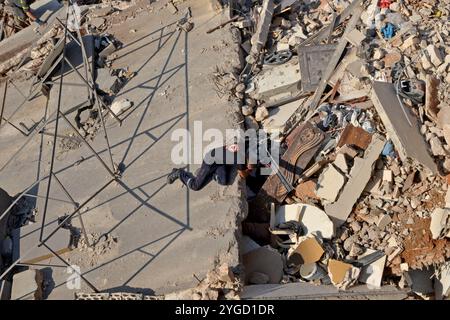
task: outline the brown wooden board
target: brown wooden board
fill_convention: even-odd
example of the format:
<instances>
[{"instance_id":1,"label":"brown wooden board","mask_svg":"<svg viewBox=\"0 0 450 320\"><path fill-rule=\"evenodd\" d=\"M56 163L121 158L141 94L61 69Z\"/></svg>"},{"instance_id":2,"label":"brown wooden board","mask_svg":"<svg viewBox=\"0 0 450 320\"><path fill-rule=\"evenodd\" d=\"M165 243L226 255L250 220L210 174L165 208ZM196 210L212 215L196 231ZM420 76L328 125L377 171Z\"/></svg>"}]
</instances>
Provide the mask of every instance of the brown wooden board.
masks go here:
<instances>
[{"instance_id":1,"label":"brown wooden board","mask_svg":"<svg viewBox=\"0 0 450 320\"><path fill-rule=\"evenodd\" d=\"M302 124L299 129L294 131L287 140L291 142L285 154L281 157L279 165L281 173L285 176L288 181L292 184L300 177L300 175L317 152L325 137L324 133L315 126L307 122ZM267 180L259 193L265 194L280 203L285 199L288 193L286 189L276 174L272 174Z\"/></svg>"}]
</instances>

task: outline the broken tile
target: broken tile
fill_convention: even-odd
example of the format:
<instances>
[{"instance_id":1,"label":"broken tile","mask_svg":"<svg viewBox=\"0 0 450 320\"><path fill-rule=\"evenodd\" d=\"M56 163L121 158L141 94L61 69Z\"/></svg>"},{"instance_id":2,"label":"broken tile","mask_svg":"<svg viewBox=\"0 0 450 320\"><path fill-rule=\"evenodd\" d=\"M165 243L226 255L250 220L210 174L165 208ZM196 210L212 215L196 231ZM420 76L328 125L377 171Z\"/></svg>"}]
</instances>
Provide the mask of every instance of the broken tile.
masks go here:
<instances>
[{"instance_id":1,"label":"broken tile","mask_svg":"<svg viewBox=\"0 0 450 320\"><path fill-rule=\"evenodd\" d=\"M317 196L321 198L330 202L334 202L337 198L341 189L345 183L346 179L331 163L327 168L324 169L318 180L316 192Z\"/></svg>"},{"instance_id":2,"label":"broken tile","mask_svg":"<svg viewBox=\"0 0 450 320\"><path fill-rule=\"evenodd\" d=\"M340 286L347 278L351 278L352 277L351 273L352 273L353 265L338 260L332 259L331 258L328 262L328 274L330 277L331 282L336 286Z\"/></svg>"}]
</instances>

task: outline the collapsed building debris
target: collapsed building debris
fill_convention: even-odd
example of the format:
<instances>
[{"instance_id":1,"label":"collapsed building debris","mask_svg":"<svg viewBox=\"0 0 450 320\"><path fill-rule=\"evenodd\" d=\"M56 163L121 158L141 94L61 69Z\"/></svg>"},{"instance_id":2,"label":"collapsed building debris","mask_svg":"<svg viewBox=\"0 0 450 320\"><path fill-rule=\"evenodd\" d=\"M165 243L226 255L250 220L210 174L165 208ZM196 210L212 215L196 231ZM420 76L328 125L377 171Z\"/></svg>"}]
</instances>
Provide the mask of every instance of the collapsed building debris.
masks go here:
<instances>
[{"instance_id":1,"label":"collapsed building debris","mask_svg":"<svg viewBox=\"0 0 450 320\"><path fill-rule=\"evenodd\" d=\"M219 98L226 95L240 124L246 128L280 134L281 154L269 177L262 177L254 197L248 197L250 212L243 226L241 253L245 275L241 280L227 263L207 274L197 287L165 298L214 299L236 299L243 283L249 286L243 297L260 294L255 286L283 286L315 291L323 297L336 294L331 285L349 294L360 291L369 294L357 284L363 284L383 295L385 291L403 299L406 291L417 298L449 299L450 218L448 205L450 174L449 58L448 1L285 1L264 0L251 2L236 1L230 18L206 34L232 24L235 37L247 66L243 70L215 68L213 79ZM64 27L57 24L38 42L0 65L0 74L12 77L25 71L41 79L46 76L62 76L66 70L56 68L47 73L61 56L65 46L76 47L67 60L82 56L90 91L88 96L77 87L72 92L71 108L78 111L76 134L81 136L79 142L94 138L102 127L107 137L103 116L109 113L118 123L133 106L133 102L125 97L116 97L120 89L136 74L126 69L111 70L114 53L120 46L105 34L95 40L91 32L78 38L85 47L78 47L75 39L61 41ZM81 236L81 231L71 228L69 219L54 222L58 231L50 242L54 252L36 250L25 262L34 263L74 250L73 239ZM107 5L89 8L85 23L90 31L103 32L113 23L121 22L127 6ZM103 255L116 247L117 238L113 235L84 234L77 249ZM144 294L78 294L75 299L152 299ZM32 243L41 243L37 226L20 222L24 241L30 236ZM115 182L122 173L114 162L109 166L97 155ZM179 31L189 32L195 27L188 17L178 21L176 25ZM178 2L170 1L163 7L174 15L180 14ZM48 93L55 109L60 91L54 89ZM310 285L320 285L322 289L311 289ZM86 265L94 265L97 261L87 260ZM67 78L76 79L79 75L71 74Z\"/></svg>"},{"instance_id":2,"label":"collapsed building debris","mask_svg":"<svg viewBox=\"0 0 450 320\"><path fill-rule=\"evenodd\" d=\"M314 283L331 284L347 290L359 282L379 290L392 283L425 297L436 294L440 299L448 297L447 286L439 292L433 289L419 290L414 281L406 281L410 272L424 275L445 265L450 257L449 236L450 216L444 200L450 169L449 151L448 78L450 52L446 2L428 1L419 3L415 1L357 1L348 1L305 1L275 1L275 12L270 23L261 19L248 24L236 24L241 29L243 46L251 38L262 37L256 52L267 59L256 60L254 48L244 51L252 68L244 68L239 85L245 85L242 100L252 99L252 108L242 108L243 116L257 120L246 128L259 128L269 133L281 132L282 150L277 170L266 179L256 197L250 198L248 223L266 223L272 236L265 238L255 237L260 244L270 245L284 255L284 283L309 281ZM265 2L250 9L241 4L240 9L264 13ZM252 117L260 106L268 108L268 117ZM259 28L254 33L250 26L257 24ZM280 69L278 76L269 73ZM251 238L253 230L246 229Z\"/></svg>"}]
</instances>

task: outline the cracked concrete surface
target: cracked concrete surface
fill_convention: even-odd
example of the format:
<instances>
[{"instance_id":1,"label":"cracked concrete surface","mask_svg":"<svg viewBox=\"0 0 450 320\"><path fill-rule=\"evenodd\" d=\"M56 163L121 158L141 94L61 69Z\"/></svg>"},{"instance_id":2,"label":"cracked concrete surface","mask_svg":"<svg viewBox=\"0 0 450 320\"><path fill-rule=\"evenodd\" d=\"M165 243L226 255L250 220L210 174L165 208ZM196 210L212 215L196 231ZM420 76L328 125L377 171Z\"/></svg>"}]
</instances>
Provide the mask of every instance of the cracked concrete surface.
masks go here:
<instances>
[{"instance_id":1,"label":"cracked concrete surface","mask_svg":"<svg viewBox=\"0 0 450 320\"><path fill-rule=\"evenodd\" d=\"M240 220L246 215L246 206L238 180L226 188L213 183L200 192L189 191L178 182L172 185L166 185L166 176L174 165L170 161L171 150L175 143L171 141L171 133L178 128L190 129L197 120L203 121L203 128L217 128L223 131L233 125L225 118L230 109L226 100L217 96L208 77L216 64L239 64L238 47L233 43L229 29L207 35L205 31L226 19L209 9L208 0L183 2L179 7L178 15L173 15L166 9L145 12L107 31L124 43L113 68L128 67L130 71L136 71L137 75L122 89L117 98L126 98L134 102L133 108L125 113L123 125L119 126L110 118L107 124L109 137L115 164L124 162L123 186L113 183L88 204L82 214L88 233L95 234L107 233L117 238L117 247L92 265L91 260L81 261L70 252L63 256L73 263L79 263L84 276L100 290L111 292L137 292L162 294L188 288L197 285L194 275L200 279L220 261L238 265L238 252L236 234ZM60 156L54 165L57 175L78 203L84 202L109 179L108 174L85 145ZM51 147L50 137L37 135L16 160L0 173L3 188L14 195L34 182L36 178L48 175ZM67 289L65 282L68 276L65 268L51 267L44 270L53 277L49 299L73 299L75 291ZM26 139L8 125L0 131L1 166ZM40 96L29 103L15 120L29 125L41 118L45 111L44 99ZM50 201L47 219L49 223L74 209L70 203ZM176 29L176 21L182 17L187 5L191 7L195 28L188 33ZM108 162L103 134L99 133L92 144L104 161ZM52 183L52 198L66 199L61 189ZM44 195L47 187L46 179L33 190L34 194ZM56 257L44 261L49 264L64 266ZM19 97L17 91L11 90L10 103ZM37 208L43 210L43 199L37 199ZM91 291L83 281L81 291ZM52 231L50 223L45 230L45 235ZM193 165L189 168L194 171L199 166ZM156 9L165 2L155 4ZM53 130L54 122L47 128ZM75 113L68 117L73 120ZM47 110L48 115L55 110Z\"/></svg>"}]
</instances>

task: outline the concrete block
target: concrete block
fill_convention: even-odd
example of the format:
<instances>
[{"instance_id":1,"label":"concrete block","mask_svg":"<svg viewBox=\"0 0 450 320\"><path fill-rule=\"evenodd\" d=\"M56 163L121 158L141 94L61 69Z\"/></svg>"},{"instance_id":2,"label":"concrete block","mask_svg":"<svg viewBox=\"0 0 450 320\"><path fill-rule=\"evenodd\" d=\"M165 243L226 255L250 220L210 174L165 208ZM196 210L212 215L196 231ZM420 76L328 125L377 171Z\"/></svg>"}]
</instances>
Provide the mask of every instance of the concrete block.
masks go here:
<instances>
[{"instance_id":1,"label":"concrete block","mask_svg":"<svg viewBox=\"0 0 450 320\"><path fill-rule=\"evenodd\" d=\"M416 116L406 107L403 111L396 95L395 86L389 83L375 81L373 85L373 89L371 98L378 113L402 161L405 161L408 157L416 160L434 173L438 172L435 162L428 152L426 142L421 134Z\"/></svg>"},{"instance_id":2,"label":"concrete block","mask_svg":"<svg viewBox=\"0 0 450 320\"><path fill-rule=\"evenodd\" d=\"M346 220L351 212L354 205L364 189L371 176L373 165L378 158L385 144L385 140L380 136L374 135L370 144L365 152L364 158L354 158L354 165L350 172L350 177L337 201L331 204L325 206L325 211L333 221L335 227L342 225Z\"/></svg>"},{"instance_id":3,"label":"concrete block","mask_svg":"<svg viewBox=\"0 0 450 320\"><path fill-rule=\"evenodd\" d=\"M340 191L344 184L346 180L345 176L338 171L334 166L335 165L330 164L322 173L319 178L317 185L316 194L321 198L330 202L334 202L339 194Z\"/></svg>"},{"instance_id":4,"label":"concrete block","mask_svg":"<svg viewBox=\"0 0 450 320\"><path fill-rule=\"evenodd\" d=\"M438 48L432 44L430 44L426 49L428 54L430 58L431 63L436 67L437 67L443 63L444 61L444 59L441 54Z\"/></svg>"},{"instance_id":5,"label":"concrete block","mask_svg":"<svg viewBox=\"0 0 450 320\"><path fill-rule=\"evenodd\" d=\"M257 75L253 81L256 88L251 94L254 98L267 102L271 97L279 94L286 93L292 97L299 93L298 85L301 79L300 70L297 57L293 57L291 60L281 65L277 65L273 66L265 65L261 73Z\"/></svg>"},{"instance_id":6,"label":"concrete block","mask_svg":"<svg viewBox=\"0 0 450 320\"><path fill-rule=\"evenodd\" d=\"M283 105L279 107L269 108L269 115L267 119L263 123L263 130L267 132L271 132L279 130L283 132L286 124L289 119L295 112L299 106L303 103L304 99L300 99Z\"/></svg>"}]
</instances>

